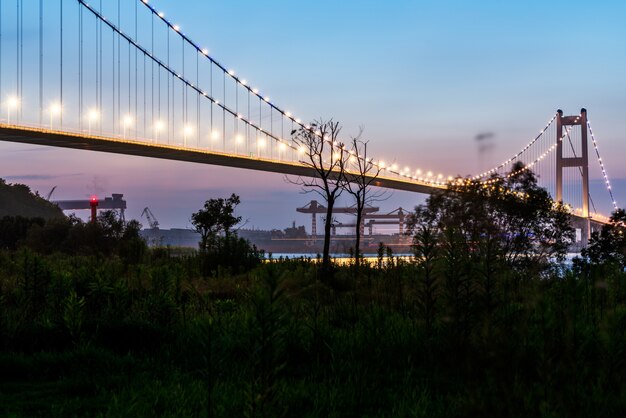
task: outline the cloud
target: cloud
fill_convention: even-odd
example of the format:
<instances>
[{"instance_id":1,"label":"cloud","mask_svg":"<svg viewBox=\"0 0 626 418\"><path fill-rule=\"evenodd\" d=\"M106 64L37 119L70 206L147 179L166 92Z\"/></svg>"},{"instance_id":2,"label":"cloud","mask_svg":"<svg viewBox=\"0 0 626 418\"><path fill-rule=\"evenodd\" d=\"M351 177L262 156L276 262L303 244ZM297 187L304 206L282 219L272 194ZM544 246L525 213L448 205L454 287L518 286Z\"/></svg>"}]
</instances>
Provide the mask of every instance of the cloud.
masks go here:
<instances>
[{"instance_id":1,"label":"cloud","mask_svg":"<svg viewBox=\"0 0 626 418\"><path fill-rule=\"evenodd\" d=\"M30 174L20 175L8 176L2 177L8 181L19 181L48 180L60 178L79 176L83 175L83 173L77 173L73 174L56 175L36 174Z\"/></svg>"}]
</instances>

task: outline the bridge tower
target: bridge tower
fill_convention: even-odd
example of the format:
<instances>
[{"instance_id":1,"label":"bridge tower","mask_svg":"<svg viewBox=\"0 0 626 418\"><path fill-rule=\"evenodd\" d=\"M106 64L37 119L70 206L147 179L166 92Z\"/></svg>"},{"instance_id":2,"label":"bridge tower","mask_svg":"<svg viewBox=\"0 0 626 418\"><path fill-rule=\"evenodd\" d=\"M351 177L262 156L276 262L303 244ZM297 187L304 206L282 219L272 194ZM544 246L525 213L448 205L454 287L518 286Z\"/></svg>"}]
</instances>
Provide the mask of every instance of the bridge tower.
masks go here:
<instances>
[{"instance_id":1,"label":"bridge tower","mask_svg":"<svg viewBox=\"0 0 626 418\"><path fill-rule=\"evenodd\" d=\"M557 120L556 139L557 143L556 154L556 201L563 202L563 174L564 168L571 167L579 167L581 175L582 185L582 212L581 217L584 219L580 225L581 233L582 245L587 246L591 231L590 225L589 208L589 172L587 130L587 112L585 108L582 108L579 116L563 116L563 112L560 108L557 112ZM580 126L581 155L572 157L563 157L563 143L565 139L563 136L563 128L568 126Z\"/></svg>"}]
</instances>

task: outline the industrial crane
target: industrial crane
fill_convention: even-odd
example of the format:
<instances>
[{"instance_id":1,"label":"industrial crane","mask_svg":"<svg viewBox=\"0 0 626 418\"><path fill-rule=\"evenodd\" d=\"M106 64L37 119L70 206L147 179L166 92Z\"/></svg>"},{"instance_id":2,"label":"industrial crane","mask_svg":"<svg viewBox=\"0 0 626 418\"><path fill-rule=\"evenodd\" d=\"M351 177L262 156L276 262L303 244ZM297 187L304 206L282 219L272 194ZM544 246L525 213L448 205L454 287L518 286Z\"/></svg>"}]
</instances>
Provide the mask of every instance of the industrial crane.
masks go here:
<instances>
[{"instance_id":1,"label":"industrial crane","mask_svg":"<svg viewBox=\"0 0 626 418\"><path fill-rule=\"evenodd\" d=\"M141 215L141 216L145 216L151 229L158 229L159 225L159 223L155 216L148 207L145 207Z\"/></svg>"},{"instance_id":2,"label":"industrial crane","mask_svg":"<svg viewBox=\"0 0 626 418\"><path fill-rule=\"evenodd\" d=\"M51 197L52 197L52 195L57 187L56 184L50 191L47 195L46 198L46 200L50 201Z\"/></svg>"}]
</instances>

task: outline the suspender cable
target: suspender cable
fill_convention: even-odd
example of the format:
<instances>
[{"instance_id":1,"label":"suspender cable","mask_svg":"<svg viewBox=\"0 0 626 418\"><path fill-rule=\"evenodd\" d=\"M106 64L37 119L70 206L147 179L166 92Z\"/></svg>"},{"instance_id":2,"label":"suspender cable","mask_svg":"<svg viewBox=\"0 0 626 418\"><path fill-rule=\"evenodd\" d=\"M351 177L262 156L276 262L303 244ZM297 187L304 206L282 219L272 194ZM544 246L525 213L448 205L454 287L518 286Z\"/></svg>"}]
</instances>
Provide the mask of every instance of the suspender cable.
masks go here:
<instances>
[{"instance_id":1,"label":"suspender cable","mask_svg":"<svg viewBox=\"0 0 626 418\"><path fill-rule=\"evenodd\" d=\"M151 61L151 118L154 122L154 65L154 61ZM151 15L151 54L154 55L154 16ZM160 111L158 115L159 120L158 123L161 123L160 118ZM159 98L160 101L160 95ZM159 105L160 107L160 102Z\"/></svg>"},{"instance_id":2,"label":"suspender cable","mask_svg":"<svg viewBox=\"0 0 626 418\"><path fill-rule=\"evenodd\" d=\"M60 70L59 74L60 80L60 104L63 105L63 63L64 59L63 38L63 24L64 26L63 17L63 4L64 0L59 0L60 8ZM60 127L64 126L63 125L63 113L59 116L60 122Z\"/></svg>"},{"instance_id":3,"label":"suspender cable","mask_svg":"<svg viewBox=\"0 0 626 418\"><path fill-rule=\"evenodd\" d=\"M138 112L138 52L135 48L135 105L135 109L134 113L137 118L139 117ZM139 42L138 41L138 33L137 29L138 23L138 19L137 15L138 11L137 6L137 2L135 2L135 27L134 25L135 33L135 41ZM145 131L145 116L144 119L144 133ZM129 51L131 50L131 46L129 42ZM138 130L136 128L136 133ZM145 113L145 106L144 111Z\"/></svg>"},{"instance_id":4,"label":"suspender cable","mask_svg":"<svg viewBox=\"0 0 626 418\"><path fill-rule=\"evenodd\" d=\"M16 0L16 11L17 31L16 38L17 36L16 51L16 87L17 95L20 99L20 107L23 100L20 90L20 75L21 71L20 64L20 36L21 32L20 27L20 8L21 0ZM19 109L18 111L18 115L17 119L19 120Z\"/></svg>"},{"instance_id":5,"label":"suspender cable","mask_svg":"<svg viewBox=\"0 0 626 418\"><path fill-rule=\"evenodd\" d=\"M226 151L226 120L225 122L226 114L224 109L223 114L223 121L222 125L223 133L223 150ZM227 73L223 72L223 101L224 107L226 107L226 74Z\"/></svg>"},{"instance_id":6,"label":"suspender cable","mask_svg":"<svg viewBox=\"0 0 626 418\"><path fill-rule=\"evenodd\" d=\"M99 90L100 82L99 75L100 77L99 68L99 23L96 19L95 30L95 42L96 46L95 57L95 84L96 82L95 91L95 99L96 107L100 108L99 107ZM100 10L101 12L101 7Z\"/></svg>"},{"instance_id":7,"label":"suspender cable","mask_svg":"<svg viewBox=\"0 0 626 418\"><path fill-rule=\"evenodd\" d=\"M98 105L99 111L102 115L103 107L102 105L103 101L102 89L103 83L103 39L102 22L98 19L97 19L99 31L99 54L100 58L99 61L99 69L98 67L100 81L99 92L99 101ZM100 122L100 132L102 132L103 124L104 123ZM102 0L100 0L100 13L102 10Z\"/></svg>"},{"instance_id":8,"label":"suspender cable","mask_svg":"<svg viewBox=\"0 0 626 418\"><path fill-rule=\"evenodd\" d=\"M0 0L0 58L2 55L2 22L3 16L2 7L2 3ZM2 61L0 61L0 97L2 97Z\"/></svg>"},{"instance_id":9,"label":"suspender cable","mask_svg":"<svg viewBox=\"0 0 626 418\"><path fill-rule=\"evenodd\" d=\"M80 6L78 9L79 17L79 43L78 41L79 53L78 77L79 83L79 107L78 111L79 119L79 129L82 130L82 125L83 93L83 16L82 9Z\"/></svg>"},{"instance_id":10,"label":"suspender cable","mask_svg":"<svg viewBox=\"0 0 626 418\"><path fill-rule=\"evenodd\" d=\"M196 136L197 142L197 146L199 149L200 145L200 95L196 93L197 101L196 118L197 132ZM199 88L199 54L200 53L196 52L196 84Z\"/></svg>"},{"instance_id":11,"label":"suspender cable","mask_svg":"<svg viewBox=\"0 0 626 418\"><path fill-rule=\"evenodd\" d=\"M117 104L118 120L120 124L122 122L121 115L121 37L117 36L117 86L118 90L117 95ZM117 9L117 24L118 28L121 28L121 0L118 0ZM114 35L115 38L115 32Z\"/></svg>"},{"instance_id":12,"label":"suspender cable","mask_svg":"<svg viewBox=\"0 0 626 418\"><path fill-rule=\"evenodd\" d=\"M2 55L2 22L3 16L2 7L2 3L0 0L0 58ZM2 90L2 63L0 60L0 96L1 98Z\"/></svg>"},{"instance_id":13,"label":"suspender cable","mask_svg":"<svg viewBox=\"0 0 626 418\"><path fill-rule=\"evenodd\" d=\"M19 28L20 32L19 41L19 57L20 61L19 88L19 96L23 98L23 93L24 65L23 67L24 62L23 58L24 50L24 33L23 29L24 25L24 5L22 0L20 0L19 15ZM19 113L20 119L22 118L23 106L23 100L19 100Z\"/></svg>"},{"instance_id":14,"label":"suspender cable","mask_svg":"<svg viewBox=\"0 0 626 418\"><path fill-rule=\"evenodd\" d=\"M40 107L39 116L39 124L42 125L43 109L43 0L39 0L39 103Z\"/></svg>"},{"instance_id":15,"label":"suspender cable","mask_svg":"<svg viewBox=\"0 0 626 418\"><path fill-rule=\"evenodd\" d=\"M168 145L170 141L170 133L173 124L170 118L170 74L167 74L167 110L168 132ZM167 27L167 67L170 68L170 31Z\"/></svg>"},{"instance_id":16,"label":"suspender cable","mask_svg":"<svg viewBox=\"0 0 626 418\"><path fill-rule=\"evenodd\" d=\"M115 132L118 128L117 124L119 120L116 104L117 94L117 87L116 82L117 78L115 68L116 55L115 32L112 32L112 59L111 63L112 67L111 69L113 85L112 94L112 103L113 111L112 115L113 125L113 131Z\"/></svg>"},{"instance_id":17,"label":"suspender cable","mask_svg":"<svg viewBox=\"0 0 626 418\"><path fill-rule=\"evenodd\" d=\"M182 103L182 110L183 130L187 129L187 116L188 118L187 111L188 113L187 106L187 93L186 95L187 90L183 83L182 87L182 93L181 97ZM186 67L185 64L185 47L184 40L182 42L182 75L184 79L186 79L185 72ZM186 145L186 134L187 133L183 132L183 137L185 147Z\"/></svg>"}]
</instances>

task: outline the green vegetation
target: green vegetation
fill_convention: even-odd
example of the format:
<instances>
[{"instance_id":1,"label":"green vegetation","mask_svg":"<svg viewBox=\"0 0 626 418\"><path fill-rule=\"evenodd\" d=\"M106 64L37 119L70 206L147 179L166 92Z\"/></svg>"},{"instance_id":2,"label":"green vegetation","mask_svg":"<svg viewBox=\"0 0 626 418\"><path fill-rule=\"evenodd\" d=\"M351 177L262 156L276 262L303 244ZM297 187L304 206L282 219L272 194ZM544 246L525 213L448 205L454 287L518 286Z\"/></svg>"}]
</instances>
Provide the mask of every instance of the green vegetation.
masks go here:
<instances>
[{"instance_id":1,"label":"green vegetation","mask_svg":"<svg viewBox=\"0 0 626 418\"><path fill-rule=\"evenodd\" d=\"M594 237L587 251L568 268L559 262L572 233L561 208L554 208L529 173L503 180L498 178L489 189L466 181L463 194L455 188L434 196L414 213L412 226L416 256L413 261L382 257L373 265L324 266L304 260L277 260L260 264L261 254L232 233L214 236L220 243L186 254L175 254L166 249L148 249L137 237L135 224L124 225L111 214L103 214L95 225L34 221L14 246L0 250L0 416L217 416L221 417L340 416L520 416L623 416L626 411L626 276L622 263L625 252L623 214L618 211L612 224Z\"/></svg>"},{"instance_id":2,"label":"green vegetation","mask_svg":"<svg viewBox=\"0 0 626 418\"><path fill-rule=\"evenodd\" d=\"M7 184L6 181L0 178L0 218L7 216L21 216L27 218L41 218L46 219L59 218L63 218L63 213L57 206L49 202L37 194L33 194L28 186L21 184Z\"/></svg>"}]
</instances>

